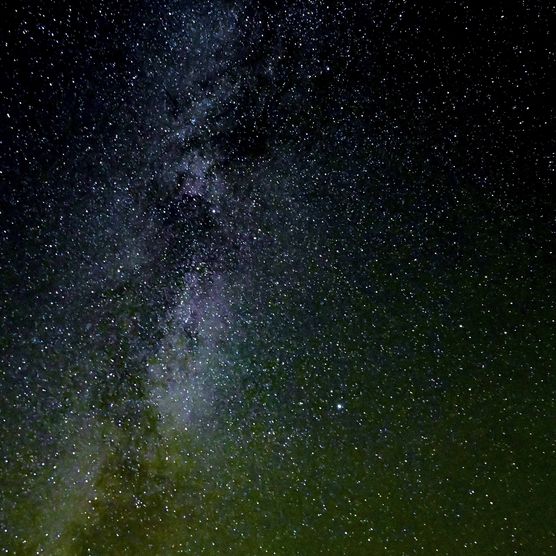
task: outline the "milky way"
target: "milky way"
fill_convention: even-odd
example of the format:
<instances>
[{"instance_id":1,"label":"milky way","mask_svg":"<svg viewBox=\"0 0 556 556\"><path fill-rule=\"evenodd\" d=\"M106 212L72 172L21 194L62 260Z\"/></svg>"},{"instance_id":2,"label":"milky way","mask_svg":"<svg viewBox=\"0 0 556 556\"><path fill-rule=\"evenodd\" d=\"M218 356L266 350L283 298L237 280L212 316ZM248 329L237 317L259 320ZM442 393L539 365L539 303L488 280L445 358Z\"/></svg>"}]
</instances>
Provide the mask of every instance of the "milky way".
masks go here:
<instances>
[{"instance_id":1,"label":"milky way","mask_svg":"<svg viewBox=\"0 0 556 556\"><path fill-rule=\"evenodd\" d=\"M552 524L554 380L553 217L550 86L554 57L549 30L552 9L540 2L507 2L481 8L449 2L441 8L413 7L402 1L315 2L193 2L177 1L21 3L1 10L6 20L3 52L0 217L0 552L7 554L552 554L556 540Z\"/></svg>"}]
</instances>

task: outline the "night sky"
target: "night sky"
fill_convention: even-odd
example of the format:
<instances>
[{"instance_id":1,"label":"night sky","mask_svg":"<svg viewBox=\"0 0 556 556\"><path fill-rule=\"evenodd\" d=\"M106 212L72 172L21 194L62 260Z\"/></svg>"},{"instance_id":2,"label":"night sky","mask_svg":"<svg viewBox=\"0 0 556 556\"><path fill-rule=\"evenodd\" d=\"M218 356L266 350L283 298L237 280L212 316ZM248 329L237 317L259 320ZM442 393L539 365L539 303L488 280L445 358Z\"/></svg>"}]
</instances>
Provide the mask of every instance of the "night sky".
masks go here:
<instances>
[{"instance_id":1,"label":"night sky","mask_svg":"<svg viewBox=\"0 0 556 556\"><path fill-rule=\"evenodd\" d=\"M1 2L0 100L0 554L89 555L257 554L292 555L548 555L556 553L555 468L556 380L554 220L554 5L540 0L479 2L325 1L54 0L41 2Z\"/></svg>"}]
</instances>

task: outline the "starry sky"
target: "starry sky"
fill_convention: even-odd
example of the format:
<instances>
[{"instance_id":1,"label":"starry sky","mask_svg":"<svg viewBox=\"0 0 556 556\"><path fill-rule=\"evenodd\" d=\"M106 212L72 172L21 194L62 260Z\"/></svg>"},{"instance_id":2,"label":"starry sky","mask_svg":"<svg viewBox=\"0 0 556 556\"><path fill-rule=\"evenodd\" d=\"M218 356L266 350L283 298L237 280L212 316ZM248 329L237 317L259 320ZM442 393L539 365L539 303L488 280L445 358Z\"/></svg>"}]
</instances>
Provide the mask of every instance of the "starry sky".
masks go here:
<instances>
[{"instance_id":1,"label":"starry sky","mask_svg":"<svg viewBox=\"0 0 556 556\"><path fill-rule=\"evenodd\" d=\"M400 0L336 1L122 0L23 2L2 2L0 204L0 554L63 555L271 554L276 555L550 555L556 550L554 465L555 355L553 140L554 6L541 0L424 3Z\"/></svg>"}]
</instances>

